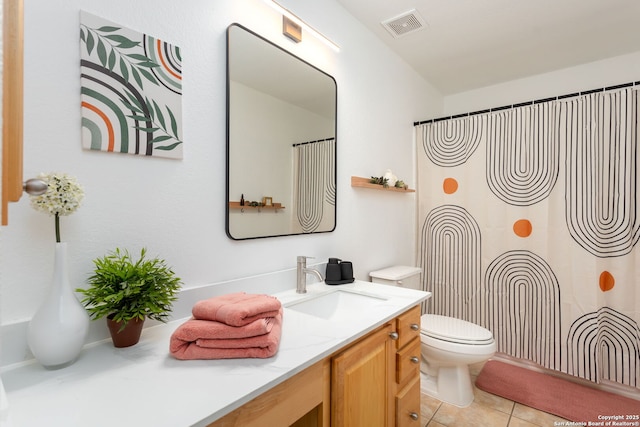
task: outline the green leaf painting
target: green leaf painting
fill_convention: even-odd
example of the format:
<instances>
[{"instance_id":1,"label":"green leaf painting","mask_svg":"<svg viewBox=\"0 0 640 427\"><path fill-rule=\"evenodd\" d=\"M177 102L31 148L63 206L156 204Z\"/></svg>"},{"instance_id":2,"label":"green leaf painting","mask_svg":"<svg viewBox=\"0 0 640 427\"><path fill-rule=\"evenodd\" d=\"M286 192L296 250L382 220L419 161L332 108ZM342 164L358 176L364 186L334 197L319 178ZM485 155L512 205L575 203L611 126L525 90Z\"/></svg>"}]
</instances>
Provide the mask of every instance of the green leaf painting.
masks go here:
<instances>
[{"instance_id":1,"label":"green leaf painting","mask_svg":"<svg viewBox=\"0 0 640 427\"><path fill-rule=\"evenodd\" d=\"M182 131L182 57L180 48L148 35L134 31L83 11L80 19L82 142L84 149L181 159L183 150Z\"/></svg>"}]
</instances>

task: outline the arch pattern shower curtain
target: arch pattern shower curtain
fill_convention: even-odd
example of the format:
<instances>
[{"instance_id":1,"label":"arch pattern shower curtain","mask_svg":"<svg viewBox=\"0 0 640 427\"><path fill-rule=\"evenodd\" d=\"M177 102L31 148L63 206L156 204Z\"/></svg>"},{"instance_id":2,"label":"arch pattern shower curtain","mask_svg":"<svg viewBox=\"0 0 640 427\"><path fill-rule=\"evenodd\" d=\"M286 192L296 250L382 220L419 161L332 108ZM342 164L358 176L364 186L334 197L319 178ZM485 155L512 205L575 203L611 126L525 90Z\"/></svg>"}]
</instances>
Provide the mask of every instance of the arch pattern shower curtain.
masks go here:
<instances>
[{"instance_id":1,"label":"arch pattern shower curtain","mask_svg":"<svg viewBox=\"0 0 640 427\"><path fill-rule=\"evenodd\" d=\"M332 229L335 223L335 214L336 187L335 176L335 137L310 143L300 144L293 147L294 152L293 157L294 184L293 207L295 217L292 226L294 232L309 233L316 231Z\"/></svg>"},{"instance_id":2,"label":"arch pattern shower curtain","mask_svg":"<svg viewBox=\"0 0 640 427\"><path fill-rule=\"evenodd\" d=\"M611 382L640 390L640 244L640 210L638 204L639 169L638 136L640 130L638 91L632 88L613 92L604 92L416 125L418 173L419 225L418 263L423 269L423 288L434 293L427 305L427 312L456 317L479 324L493 331L498 352L596 382Z\"/></svg>"}]
</instances>

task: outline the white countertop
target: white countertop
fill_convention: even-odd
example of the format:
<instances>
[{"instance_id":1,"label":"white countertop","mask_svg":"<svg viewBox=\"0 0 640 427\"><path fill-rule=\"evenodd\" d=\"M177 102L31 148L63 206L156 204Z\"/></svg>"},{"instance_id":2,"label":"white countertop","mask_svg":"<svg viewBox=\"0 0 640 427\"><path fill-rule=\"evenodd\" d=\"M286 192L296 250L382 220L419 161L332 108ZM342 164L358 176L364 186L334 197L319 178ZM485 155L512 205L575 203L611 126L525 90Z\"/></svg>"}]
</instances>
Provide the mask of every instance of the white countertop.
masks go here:
<instances>
[{"instance_id":1,"label":"white countertop","mask_svg":"<svg viewBox=\"0 0 640 427\"><path fill-rule=\"evenodd\" d=\"M1 374L8 401L8 417L2 427L87 427L111 427L121 425L165 427L205 426L322 359L429 297L431 293L365 282L357 281L350 285L330 286L321 283L308 286L308 294L298 295L294 290L275 294L285 306L279 351L273 358L179 361L170 356L168 351L170 335L187 318L144 329L140 342L132 347L121 349L114 348L110 339L86 346L77 361L67 368L51 371L34 362L6 368ZM388 298L350 322L333 322L315 317L287 308L287 304L300 298L308 298L339 289L361 290Z\"/></svg>"}]
</instances>

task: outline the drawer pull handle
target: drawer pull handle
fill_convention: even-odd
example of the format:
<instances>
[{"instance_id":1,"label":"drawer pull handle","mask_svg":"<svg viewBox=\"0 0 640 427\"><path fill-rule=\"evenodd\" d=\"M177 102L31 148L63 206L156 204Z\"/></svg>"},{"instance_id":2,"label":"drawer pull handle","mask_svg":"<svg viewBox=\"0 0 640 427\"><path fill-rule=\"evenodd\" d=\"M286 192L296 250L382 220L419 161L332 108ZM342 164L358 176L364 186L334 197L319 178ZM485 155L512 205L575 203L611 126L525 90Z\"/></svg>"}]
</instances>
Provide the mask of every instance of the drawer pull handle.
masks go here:
<instances>
[{"instance_id":1,"label":"drawer pull handle","mask_svg":"<svg viewBox=\"0 0 640 427\"><path fill-rule=\"evenodd\" d=\"M415 364L416 364L420 363L420 359L418 357L414 356L410 358L410 361Z\"/></svg>"},{"instance_id":2,"label":"drawer pull handle","mask_svg":"<svg viewBox=\"0 0 640 427\"><path fill-rule=\"evenodd\" d=\"M413 420L417 420L419 419L419 415L415 412L411 412L410 414L410 418Z\"/></svg>"},{"instance_id":3,"label":"drawer pull handle","mask_svg":"<svg viewBox=\"0 0 640 427\"><path fill-rule=\"evenodd\" d=\"M418 324L413 323L410 325L410 329L414 331L418 331L420 328Z\"/></svg>"},{"instance_id":4,"label":"drawer pull handle","mask_svg":"<svg viewBox=\"0 0 640 427\"><path fill-rule=\"evenodd\" d=\"M397 340L399 338L399 334L398 333L394 331L394 332L389 333L390 338L393 340Z\"/></svg>"}]
</instances>

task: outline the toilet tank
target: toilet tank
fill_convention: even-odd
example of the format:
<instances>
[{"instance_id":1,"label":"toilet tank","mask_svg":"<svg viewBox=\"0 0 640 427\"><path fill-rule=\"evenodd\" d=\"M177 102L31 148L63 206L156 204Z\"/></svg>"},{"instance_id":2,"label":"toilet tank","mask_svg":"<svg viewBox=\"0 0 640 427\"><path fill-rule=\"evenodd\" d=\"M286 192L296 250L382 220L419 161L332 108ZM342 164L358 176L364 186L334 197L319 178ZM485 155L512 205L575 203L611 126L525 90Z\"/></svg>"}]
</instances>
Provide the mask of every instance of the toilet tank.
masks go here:
<instances>
[{"instance_id":1,"label":"toilet tank","mask_svg":"<svg viewBox=\"0 0 640 427\"><path fill-rule=\"evenodd\" d=\"M371 281L374 283L405 287L406 288L420 290L421 288L421 283L420 276L422 271L420 267L402 266L394 266L374 271L370 273Z\"/></svg>"}]
</instances>

